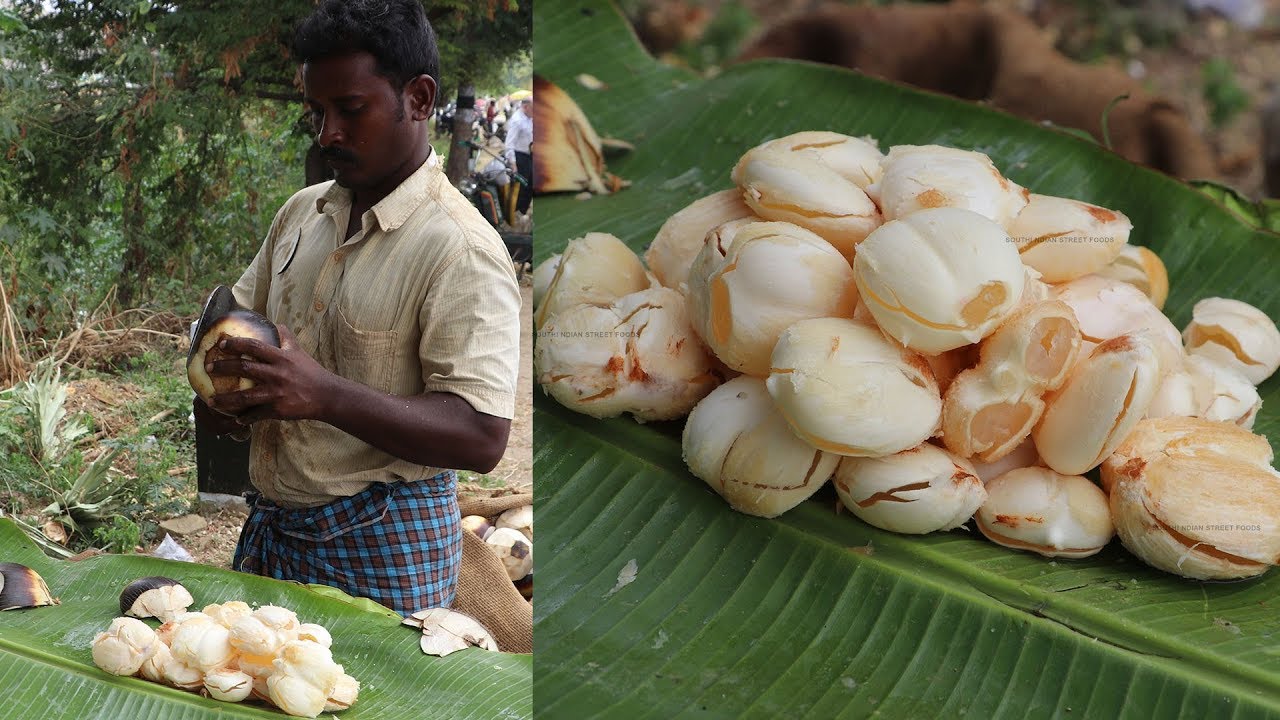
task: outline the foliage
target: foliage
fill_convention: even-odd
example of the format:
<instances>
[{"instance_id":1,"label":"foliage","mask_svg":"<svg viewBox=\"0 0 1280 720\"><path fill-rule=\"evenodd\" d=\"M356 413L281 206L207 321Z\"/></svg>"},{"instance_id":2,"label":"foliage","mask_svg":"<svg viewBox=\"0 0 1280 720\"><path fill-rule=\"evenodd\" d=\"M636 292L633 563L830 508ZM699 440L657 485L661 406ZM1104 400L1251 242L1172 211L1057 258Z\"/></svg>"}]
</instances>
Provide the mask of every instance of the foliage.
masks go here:
<instances>
[{"instance_id":1,"label":"foliage","mask_svg":"<svg viewBox=\"0 0 1280 720\"><path fill-rule=\"evenodd\" d=\"M451 182L456 183L467 173L471 153L466 142L472 139L473 105L468 105L468 98L474 103L476 88L496 84L513 62L522 65L529 63L532 40L532 2L513 0L489 0L485 3L460 3L449 12L440 12L431 20L439 35L452 38L452 42L441 47L442 74L448 72L448 82L443 76L437 99L437 105L445 105L445 98L453 97L459 111L455 112L450 141L450 151L444 166Z\"/></svg>"},{"instance_id":2,"label":"foliage","mask_svg":"<svg viewBox=\"0 0 1280 720\"><path fill-rule=\"evenodd\" d=\"M441 80L437 103L443 104L442 98L452 97L464 86L492 86L501 84L507 69L512 63L523 64L528 62L532 41L532 0L487 0L480 2L457 0L428 3L430 20L440 40Z\"/></svg>"},{"instance_id":3,"label":"foliage","mask_svg":"<svg viewBox=\"0 0 1280 720\"><path fill-rule=\"evenodd\" d=\"M171 0L13 0L0 19L0 52L5 68L0 86L0 148L8 161L0 165L0 243L13 250L3 266L26 337L54 337L68 324L67 311L93 306L117 285L120 305L133 308L147 301L169 307L199 303L192 290L232 280L257 249L276 208L303 183L303 159L311 140L301 118L300 96L288 47L293 26L314 7L311 0L287 0L267 6L248 0L182 3ZM529 12L510 0L475 3L458 0L429 0L425 5L438 28L445 71L486 79L500 73L504 59L528 49L529 33L503 36Z\"/></svg>"},{"instance_id":4,"label":"foliage","mask_svg":"<svg viewBox=\"0 0 1280 720\"><path fill-rule=\"evenodd\" d=\"M55 494L55 499L41 513L67 528L72 533L88 531L92 533L99 526L112 523L117 516L121 495L129 491L129 483L120 481L112 481L111 474L113 463L120 452L118 448L102 454L85 468L67 488Z\"/></svg>"},{"instance_id":5,"label":"foliage","mask_svg":"<svg viewBox=\"0 0 1280 720\"><path fill-rule=\"evenodd\" d=\"M19 409L29 417L35 429L33 435L36 443L32 453L34 458L43 464L58 464L66 450L75 442L90 431L86 422L79 418L67 419L65 407L67 396L67 387L61 380L61 369L49 360L39 364L28 379L14 388L14 397Z\"/></svg>"},{"instance_id":6,"label":"foliage","mask_svg":"<svg viewBox=\"0 0 1280 720\"><path fill-rule=\"evenodd\" d=\"M123 516L117 515L112 518L110 524L101 525L93 529L92 540L96 546L108 552L128 553L141 543L141 530L138 524Z\"/></svg>"},{"instance_id":7,"label":"foliage","mask_svg":"<svg viewBox=\"0 0 1280 720\"><path fill-rule=\"evenodd\" d=\"M510 58L497 77L490 80L481 80L477 81L478 92L487 96L499 96L508 94L516 89L532 89L533 64L531 54L526 51Z\"/></svg>"},{"instance_id":8,"label":"foliage","mask_svg":"<svg viewBox=\"0 0 1280 720\"><path fill-rule=\"evenodd\" d=\"M1165 3L1117 3L1106 0L1074 0L1075 13L1067 13L1057 29L1057 47L1067 56L1085 62L1098 62L1113 56L1130 56L1144 47L1161 48L1173 44L1179 35L1187 31L1188 24L1185 13L1174 11Z\"/></svg>"},{"instance_id":9,"label":"foliage","mask_svg":"<svg viewBox=\"0 0 1280 720\"><path fill-rule=\"evenodd\" d=\"M686 44L677 49L678 56L691 68L705 72L717 71L736 55L744 41L753 33L759 30L759 21L746 7L736 4L728 4L710 20L698 44Z\"/></svg>"},{"instance_id":10,"label":"foliage","mask_svg":"<svg viewBox=\"0 0 1280 720\"><path fill-rule=\"evenodd\" d=\"M204 273L247 264L276 205L301 184L299 161L306 142L294 134L295 114L237 86L235 46L247 41L240 36L255 23L209 25L216 30L200 37L189 13L132 3L52 3L53 12L42 13L42 2L16 2L29 30L14 39L11 73L29 92L0 100L0 113L14 121L5 140L17 163L0 199L18 292L11 301L21 309L22 329L30 336L52 336L66 324L65 310L92 306L118 283L120 304L128 308L150 295L190 295L189 285L207 285ZM220 42L232 49L206 47Z\"/></svg>"},{"instance_id":11,"label":"foliage","mask_svg":"<svg viewBox=\"0 0 1280 720\"><path fill-rule=\"evenodd\" d=\"M1198 190L1213 198L1252 224L1275 233L1280 233L1280 199L1272 198L1264 198L1255 202L1231 187L1210 181L1194 181L1189 183Z\"/></svg>"},{"instance_id":12,"label":"foliage","mask_svg":"<svg viewBox=\"0 0 1280 720\"><path fill-rule=\"evenodd\" d=\"M460 471L457 473L459 485L469 485L478 487L484 489L494 489L503 488L507 486L504 478L499 477L489 474L482 474L469 471Z\"/></svg>"},{"instance_id":13,"label":"foliage","mask_svg":"<svg viewBox=\"0 0 1280 720\"><path fill-rule=\"evenodd\" d=\"M1241 112L1250 106L1250 95L1237 83L1231 63L1224 58L1216 57L1207 61L1202 67L1203 95L1208 106L1211 122L1215 128L1220 129L1228 124Z\"/></svg>"},{"instance_id":14,"label":"foliage","mask_svg":"<svg viewBox=\"0 0 1280 720\"><path fill-rule=\"evenodd\" d=\"M70 548L81 549L95 543L108 543L123 553L154 536L159 519L187 511L194 499L194 437L188 418L192 394L182 374L173 371L181 359L178 349L145 353L118 377L105 376L107 381L136 390L137 399L124 402L100 418L110 428L91 438L90 417L66 411L69 385L61 380L61 369L43 362L31 378L0 395L0 488L7 493L6 509L36 528L51 518L68 528ZM102 376L82 372L85 382L103 382ZM38 440L41 435L58 439L54 443ZM86 454L97 458L86 464ZM57 447L53 454L41 448Z\"/></svg>"}]
</instances>

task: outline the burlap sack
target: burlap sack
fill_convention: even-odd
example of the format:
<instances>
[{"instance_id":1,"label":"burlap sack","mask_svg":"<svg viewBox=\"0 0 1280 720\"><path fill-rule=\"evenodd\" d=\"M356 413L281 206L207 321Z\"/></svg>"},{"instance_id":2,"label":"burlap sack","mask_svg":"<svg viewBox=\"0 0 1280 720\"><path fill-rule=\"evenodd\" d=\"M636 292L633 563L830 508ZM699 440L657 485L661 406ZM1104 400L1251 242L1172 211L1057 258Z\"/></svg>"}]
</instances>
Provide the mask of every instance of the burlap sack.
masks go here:
<instances>
[{"instance_id":1,"label":"burlap sack","mask_svg":"<svg viewBox=\"0 0 1280 720\"><path fill-rule=\"evenodd\" d=\"M532 493L517 493L500 496L470 495L460 495L458 499L461 516L476 515L491 518L495 517L505 511L527 505L532 505Z\"/></svg>"},{"instance_id":2,"label":"burlap sack","mask_svg":"<svg viewBox=\"0 0 1280 720\"><path fill-rule=\"evenodd\" d=\"M1192 128L1184 112L1167 99L1148 93L1139 82L1116 68L1079 64L1056 51L1045 33L1020 12L960 0L946 5L908 3L885 6L830 5L774 23L744 48L738 60L766 57L795 58L848 67L874 76L967 99L985 101L1015 115L1087 131L1101 142L1103 112L1117 97L1128 94L1108 114L1107 125L1113 150L1126 158L1180 178L1211 179L1219 174L1209 145Z\"/></svg>"},{"instance_id":3,"label":"burlap sack","mask_svg":"<svg viewBox=\"0 0 1280 720\"><path fill-rule=\"evenodd\" d=\"M521 596L509 578L501 562L478 536L471 532L463 531L463 549L456 596L452 609L475 618L492 633L502 651L516 653L532 653L532 605ZM504 511L532 503L532 495L527 493L498 497L468 496L458 497L461 516L474 515L493 517Z\"/></svg>"}]
</instances>

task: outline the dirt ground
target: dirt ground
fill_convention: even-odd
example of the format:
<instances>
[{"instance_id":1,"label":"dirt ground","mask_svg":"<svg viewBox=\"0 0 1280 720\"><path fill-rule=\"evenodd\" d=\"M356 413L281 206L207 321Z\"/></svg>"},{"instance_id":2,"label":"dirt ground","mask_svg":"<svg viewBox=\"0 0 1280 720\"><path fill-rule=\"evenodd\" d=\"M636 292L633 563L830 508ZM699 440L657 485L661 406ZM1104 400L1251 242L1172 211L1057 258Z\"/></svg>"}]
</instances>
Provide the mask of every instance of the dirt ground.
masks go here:
<instances>
[{"instance_id":1,"label":"dirt ground","mask_svg":"<svg viewBox=\"0 0 1280 720\"><path fill-rule=\"evenodd\" d=\"M531 490L533 481L532 466L532 332L522 334L521 361L516 409L506 453L496 468L489 474L483 486L490 488L499 481L508 488ZM229 568L241 527L246 517L242 509L205 510L200 513L209 524L203 529L176 539L199 563ZM527 278L521 285L522 301L522 326L532 328L532 289ZM464 484L460 487L463 492L480 489L478 485Z\"/></svg>"}]
</instances>

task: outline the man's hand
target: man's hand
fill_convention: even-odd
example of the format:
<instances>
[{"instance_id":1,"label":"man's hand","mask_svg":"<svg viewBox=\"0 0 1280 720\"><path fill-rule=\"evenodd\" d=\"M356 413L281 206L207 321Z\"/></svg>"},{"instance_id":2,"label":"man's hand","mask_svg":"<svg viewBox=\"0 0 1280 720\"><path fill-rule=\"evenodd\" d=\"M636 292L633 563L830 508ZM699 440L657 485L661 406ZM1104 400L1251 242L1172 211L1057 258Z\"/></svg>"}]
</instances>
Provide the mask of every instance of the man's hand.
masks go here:
<instances>
[{"instance_id":1,"label":"man's hand","mask_svg":"<svg viewBox=\"0 0 1280 720\"><path fill-rule=\"evenodd\" d=\"M477 412L466 400L449 392L431 392L405 398L378 391L328 371L298 346L296 338L286 326L276 325L281 339L280 349L251 338L226 338L218 344L224 351L241 356L205 364L209 374L248 377L256 383L251 389L214 395L212 406L237 416L236 420L246 425L262 420L317 420L329 424L393 456L420 465L488 473L503 456L510 430L510 420Z\"/></svg>"},{"instance_id":2,"label":"man's hand","mask_svg":"<svg viewBox=\"0 0 1280 720\"><path fill-rule=\"evenodd\" d=\"M254 388L216 395L210 400L216 409L236 415L239 422L246 425L265 419L295 420L320 418L324 415L325 400L329 398L335 376L298 347L297 339L286 326L276 325L281 341L280 349L251 338L227 338L219 342L219 348L227 352L243 356L207 363L206 368L210 375L224 375L246 377L256 382Z\"/></svg>"}]
</instances>

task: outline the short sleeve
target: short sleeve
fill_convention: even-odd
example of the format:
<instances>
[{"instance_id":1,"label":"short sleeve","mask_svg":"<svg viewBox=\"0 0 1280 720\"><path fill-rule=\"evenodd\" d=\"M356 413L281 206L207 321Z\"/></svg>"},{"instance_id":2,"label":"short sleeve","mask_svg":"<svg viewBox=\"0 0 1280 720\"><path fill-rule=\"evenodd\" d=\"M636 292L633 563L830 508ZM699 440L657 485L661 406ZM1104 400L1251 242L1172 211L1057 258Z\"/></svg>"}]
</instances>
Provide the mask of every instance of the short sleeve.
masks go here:
<instances>
[{"instance_id":1,"label":"short sleeve","mask_svg":"<svg viewBox=\"0 0 1280 720\"><path fill-rule=\"evenodd\" d=\"M448 392L463 397L476 411L508 419L513 418L520 357L520 319L521 297L510 258L505 252L500 255L482 245L472 245L464 248L446 263L433 281L420 312L420 321L423 331L419 352L423 368L424 389L429 392Z\"/></svg>"}]
</instances>

